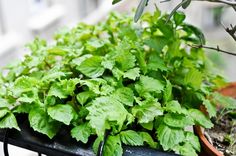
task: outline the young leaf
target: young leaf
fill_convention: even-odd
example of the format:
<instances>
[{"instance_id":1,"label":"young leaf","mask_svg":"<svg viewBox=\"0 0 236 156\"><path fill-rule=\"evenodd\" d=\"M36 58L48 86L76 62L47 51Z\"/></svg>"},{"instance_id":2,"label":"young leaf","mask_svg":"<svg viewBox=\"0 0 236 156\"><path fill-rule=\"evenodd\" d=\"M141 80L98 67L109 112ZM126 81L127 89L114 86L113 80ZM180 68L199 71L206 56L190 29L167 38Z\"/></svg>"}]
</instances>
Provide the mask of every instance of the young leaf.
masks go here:
<instances>
[{"instance_id":1,"label":"young leaf","mask_svg":"<svg viewBox=\"0 0 236 156\"><path fill-rule=\"evenodd\" d=\"M175 24L178 26L178 25L182 24L182 23L185 19L186 17L184 13L182 12L175 12L174 17Z\"/></svg>"},{"instance_id":2,"label":"young leaf","mask_svg":"<svg viewBox=\"0 0 236 156\"><path fill-rule=\"evenodd\" d=\"M96 97L96 93L95 95L92 91L84 91L86 92L82 92L78 94L77 95L76 97L78 101L81 105L83 105L89 100L87 99L91 99L95 97Z\"/></svg>"},{"instance_id":3,"label":"young leaf","mask_svg":"<svg viewBox=\"0 0 236 156\"><path fill-rule=\"evenodd\" d=\"M191 156L189 155L194 156L198 156L198 155L195 150L191 145L192 144L186 143L182 144L184 145L176 145L178 146L174 147L174 151L179 154L185 156Z\"/></svg>"},{"instance_id":4,"label":"young leaf","mask_svg":"<svg viewBox=\"0 0 236 156\"><path fill-rule=\"evenodd\" d=\"M121 140L124 144L134 146L139 146L143 145L143 140L142 136L141 136L136 132L132 130L128 130L126 131L122 131L120 134Z\"/></svg>"},{"instance_id":5,"label":"young leaf","mask_svg":"<svg viewBox=\"0 0 236 156\"><path fill-rule=\"evenodd\" d=\"M49 107L47 110L48 115L53 119L61 122L67 125L69 125L71 121L74 117L75 115L76 117L76 113L74 109L71 105L67 104L57 104L57 105Z\"/></svg>"},{"instance_id":6,"label":"young leaf","mask_svg":"<svg viewBox=\"0 0 236 156\"><path fill-rule=\"evenodd\" d=\"M71 131L71 136L77 140L78 141L82 141L80 142L87 143L88 141L88 139L92 132L91 128L88 123L83 123L85 124L82 124L73 128Z\"/></svg>"},{"instance_id":7,"label":"young leaf","mask_svg":"<svg viewBox=\"0 0 236 156\"><path fill-rule=\"evenodd\" d=\"M174 149L172 148L177 145L184 140L185 136L184 135L184 131L181 129L172 128L164 124L162 124L158 127L157 132L157 138L160 142L160 143L165 151L170 149Z\"/></svg>"}]
</instances>

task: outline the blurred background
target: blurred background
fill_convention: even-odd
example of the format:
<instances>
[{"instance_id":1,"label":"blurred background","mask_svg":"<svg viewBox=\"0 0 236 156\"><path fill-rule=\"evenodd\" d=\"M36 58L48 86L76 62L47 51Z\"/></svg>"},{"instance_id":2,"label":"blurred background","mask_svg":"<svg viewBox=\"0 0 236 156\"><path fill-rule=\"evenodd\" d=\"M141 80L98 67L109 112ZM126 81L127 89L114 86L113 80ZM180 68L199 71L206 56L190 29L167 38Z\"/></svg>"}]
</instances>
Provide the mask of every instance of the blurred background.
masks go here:
<instances>
[{"instance_id":1,"label":"blurred background","mask_svg":"<svg viewBox=\"0 0 236 156\"><path fill-rule=\"evenodd\" d=\"M27 51L25 48L25 43L32 41L35 37L39 37L45 39L50 42L52 39L54 33L58 30L64 27L72 27L81 22L92 24L104 19L110 11L131 12L132 9L137 7L139 0L123 0L123 2L112 7L112 0L0 0L0 68L9 63L20 58L22 58ZM193 2L189 8L185 11L187 15L187 22L195 25L201 28L205 34L207 39L207 44L213 46L219 45L223 49L234 52L236 52L236 43L225 31L222 25L229 26L229 24L236 24L236 13L233 9L210 3L200 2ZM211 51L207 51L207 53L210 57L222 71L229 81L236 81L236 57ZM155 2L161 11L170 12L180 0L171 1L171 2L160 3L160 0L150 0L150 4L145 11L152 11L156 8L151 4ZM25 156L36 156L37 153L32 152L12 146L10 146L10 155ZM3 156L2 145L0 143L0 156Z\"/></svg>"}]
</instances>

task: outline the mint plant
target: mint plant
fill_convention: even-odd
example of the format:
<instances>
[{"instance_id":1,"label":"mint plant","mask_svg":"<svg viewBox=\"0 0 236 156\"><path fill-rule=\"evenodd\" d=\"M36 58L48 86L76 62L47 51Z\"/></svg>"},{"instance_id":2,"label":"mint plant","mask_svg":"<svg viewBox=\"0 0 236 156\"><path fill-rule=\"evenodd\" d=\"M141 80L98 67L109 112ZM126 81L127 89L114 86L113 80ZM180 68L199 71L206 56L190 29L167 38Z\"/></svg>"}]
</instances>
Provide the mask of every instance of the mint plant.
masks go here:
<instances>
[{"instance_id":1,"label":"mint plant","mask_svg":"<svg viewBox=\"0 0 236 156\"><path fill-rule=\"evenodd\" d=\"M204 114L199 110L199 105L204 104L211 118L216 115L216 103L226 97L217 96L213 90L226 84L224 79L220 76L206 56L202 49L187 46L187 44L204 43L205 39L201 31L194 26L184 23L185 15L179 11L174 14L173 19L169 20L166 14L161 15L160 11L156 10L153 14L145 13L139 23L135 24L130 16L112 13L107 20L96 25L80 24L72 29L63 29L55 35L55 43L47 44L45 40L36 39L30 44L28 44L31 54L25 56L23 60L5 67L0 77L0 128L13 128L20 130L16 118L18 114L27 114L30 125L33 130L46 135L51 139L59 132L62 125L68 125L71 129L71 137L86 144L91 136L96 136L93 147L95 154L100 143L104 138L104 134L108 134L104 149L104 156L121 156L123 152L122 145L145 146L166 151L173 151L182 155L196 155L201 151L198 137L185 129L189 126L198 125L210 129L213 125L209 117ZM216 96L219 98L211 98Z\"/></svg>"}]
</instances>

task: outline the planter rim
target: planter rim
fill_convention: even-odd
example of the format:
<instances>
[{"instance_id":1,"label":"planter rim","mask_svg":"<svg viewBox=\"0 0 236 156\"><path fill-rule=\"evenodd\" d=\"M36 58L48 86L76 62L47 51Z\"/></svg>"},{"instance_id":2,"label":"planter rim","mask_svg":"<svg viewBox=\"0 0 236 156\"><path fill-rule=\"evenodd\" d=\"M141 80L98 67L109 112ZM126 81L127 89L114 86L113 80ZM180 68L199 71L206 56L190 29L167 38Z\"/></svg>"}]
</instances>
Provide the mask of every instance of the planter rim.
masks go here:
<instances>
[{"instance_id":1,"label":"planter rim","mask_svg":"<svg viewBox=\"0 0 236 156\"><path fill-rule=\"evenodd\" d=\"M203 150L209 154L211 155L209 156L224 156L221 152L216 149L207 139L204 134L204 128L203 128L200 126L196 126L192 127L194 128L194 133L198 135L199 138L202 145ZM229 96L235 98L236 98L236 82L231 82L233 83L230 83L224 87L223 87L217 91L224 95ZM202 107L201 106L200 110L205 113L206 113L206 110Z\"/></svg>"}]
</instances>

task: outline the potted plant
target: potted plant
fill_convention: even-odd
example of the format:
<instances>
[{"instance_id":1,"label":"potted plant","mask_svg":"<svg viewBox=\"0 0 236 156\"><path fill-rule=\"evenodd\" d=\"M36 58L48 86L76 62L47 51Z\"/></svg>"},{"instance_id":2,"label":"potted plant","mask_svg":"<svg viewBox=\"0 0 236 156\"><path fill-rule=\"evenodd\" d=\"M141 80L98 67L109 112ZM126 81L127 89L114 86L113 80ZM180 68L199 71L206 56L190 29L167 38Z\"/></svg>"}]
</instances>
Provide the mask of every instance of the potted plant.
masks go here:
<instances>
[{"instance_id":1,"label":"potted plant","mask_svg":"<svg viewBox=\"0 0 236 156\"><path fill-rule=\"evenodd\" d=\"M115 13L111 14L107 20L96 25L79 24L76 28L61 31L55 35L55 43L48 45L45 40L36 39L28 46L31 52L21 61L4 68L0 79L0 128L13 128L20 130L16 118L16 114L26 114L31 127L36 132L41 133L53 139L64 125L70 129L71 136L79 142L86 143L92 135L96 138L93 144L93 149L96 154L100 143L105 140L103 154L107 156L115 155L120 156L123 152L122 145L137 146L146 146L156 149L173 152L183 155L197 155L201 150L198 138L193 132L189 132L185 127L197 125L207 128L214 127L210 118L200 111L199 107L202 103L207 108L207 112L213 116L215 115L215 104L211 97L215 95L214 90L225 85L224 79L214 71L212 64L205 55L203 49L188 46L205 42L205 38L201 31L192 25L184 23L185 15L180 12L175 12L172 19L168 19L169 15L162 14L157 9L153 14L145 13L138 24L133 23L132 17Z\"/></svg>"},{"instance_id":2,"label":"potted plant","mask_svg":"<svg viewBox=\"0 0 236 156\"><path fill-rule=\"evenodd\" d=\"M236 83L232 83L219 90L219 93L224 94L222 95L228 96L233 98L235 99L226 99L222 98L220 94L216 97L213 98L215 99L217 103L224 104L224 107L220 107L220 104L217 110L217 115L212 120L214 124L214 127L210 129L206 130L205 130L198 126L195 126L194 129L195 133L199 136L201 144L202 144L203 153L206 155L215 156L221 156L225 155L226 156L235 155L236 153L236 142L235 138L236 131L235 133L236 128L235 124L236 120L235 115L236 111L236 107L235 105L231 105L231 103L235 103L236 93ZM202 111L206 113L207 114L204 107L202 107ZM221 97L220 99L218 98Z\"/></svg>"}]
</instances>

